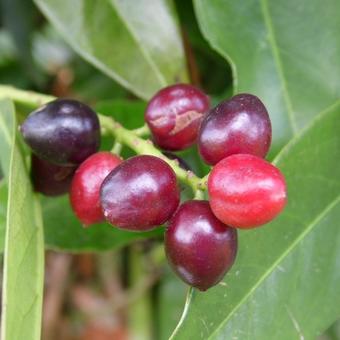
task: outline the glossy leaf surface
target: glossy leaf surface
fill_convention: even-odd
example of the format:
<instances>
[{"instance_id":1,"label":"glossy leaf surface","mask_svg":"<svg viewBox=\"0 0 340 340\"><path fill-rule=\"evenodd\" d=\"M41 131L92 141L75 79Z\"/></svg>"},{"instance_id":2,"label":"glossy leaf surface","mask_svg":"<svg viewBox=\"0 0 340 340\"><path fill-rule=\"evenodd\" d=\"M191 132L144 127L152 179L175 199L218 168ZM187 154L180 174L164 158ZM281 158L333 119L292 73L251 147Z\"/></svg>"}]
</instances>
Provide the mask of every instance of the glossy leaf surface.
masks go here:
<instances>
[{"instance_id":1,"label":"glossy leaf surface","mask_svg":"<svg viewBox=\"0 0 340 340\"><path fill-rule=\"evenodd\" d=\"M340 27L339 16L334 14L340 12L340 3L335 0L328 1L326 5L318 0L281 0L277 1L259 0L232 1L220 0L195 0L194 3L199 24L204 35L214 49L227 59L231 64L233 71L235 93L248 92L257 95L267 107L273 124L273 143L271 154L275 154L285 143L321 111L333 104L339 98L340 88L339 76L340 70L340 39L337 38Z\"/></svg>"},{"instance_id":2,"label":"glossy leaf surface","mask_svg":"<svg viewBox=\"0 0 340 340\"><path fill-rule=\"evenodd\" d=\"M93 0L35 0L36 4L69 43L82 57L122 85L141 97L147 99L153 95L158 89L172 83L186 80L186 75L184 54L176 17L171 2L167 0L156 1L110 0L97 1Z\"/></svg>"},{"instance_id":3,"label":"glossy leaf surface","mask_svg":"<svg viewBox=\"0 0 340 340\"><path fill-rule=\"evenodd\" d=\"M1 125L1 129L7 135L11 153L8 171L8 190L6 233L4 255L4 266L2 308L2 330L1 338L5 340L9 339L14 340L26 339L33 340L40 338L41 326L42 303L44 272L44 251L43 230L40 206L37 196L33 193L25 163L16 138L16 125L14 107L10 100L1 100L0 107Z\"/></svg>"}]
</instances>

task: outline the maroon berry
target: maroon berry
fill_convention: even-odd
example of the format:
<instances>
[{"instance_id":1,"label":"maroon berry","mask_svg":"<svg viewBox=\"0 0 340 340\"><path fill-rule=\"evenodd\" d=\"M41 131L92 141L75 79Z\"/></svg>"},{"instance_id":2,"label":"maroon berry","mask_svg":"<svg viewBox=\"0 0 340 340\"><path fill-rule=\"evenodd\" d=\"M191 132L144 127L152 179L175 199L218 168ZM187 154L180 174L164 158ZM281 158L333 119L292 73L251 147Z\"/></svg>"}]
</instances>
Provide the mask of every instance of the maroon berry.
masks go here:
<instances>
[{"instance_id":1,"label":"maroon berry","mask_svg":"<svg viewBox=\"0 0 340 340\"><path fill-rule=\"evenodd\" d=\"M218 283L233 264L237 253L237 234L236 229L226 226L214 216L207 201L199 201L196 200L183 203L169 222L165 235L165 248L167 257L170 264L173 269L183 281L203 291Z\"/></svg>"},{"instance_id":2,"label":"maroon berry","mask_svg":"<svg viewBox=\"0 0 340 340\"><path fill-rule=\"evenodd\" d=\"M233 154L252 154L259 157L265 157L269 149L271 141L271 124L269 116L265 107L261 101L255 96L248 94L240 94L233 97L229 100L224 101L211 110L208 115L204 118L199 132L198 139L199 152L206 163L213 165L225 158Z\"/></svg>"},{"instance_id":3,"label":"maroon berry","mask_svg":"<svg viewBox=\"0 0 340 340\"><path fill-rule=\"evenodd\" d=\"M102 222L104 219L100 203L100 188L102 183L106 177L116 166L123 161L117 156L109 152L99 152L92 155L88 158L80 165L75 174L72 183L70 193L70 200L73 211L81 222L85 225L90 225L96 223Z\"/></svg>"},{"instance_id":4,"label":"maroon berry","mask_svg":"<svg viewBox=\"0 0 340 340\"><path fill-rule=\"evenodd\" d=\"M179 203L179 191L176 180L176 175L170 166L164 161L157 157L146 155L132 157L122 163L110 173L104 181L101 188L101 202L104 215L108 222L117 227L128 230L139 231L149 230L164 223L169 219L176 209Z\"/></svg>"},{"instance_id":5,"label":"maroon berry","mask_svg":"<svg viewBox=\"0 0 340 340\"><path fill-rule=\"evenodd\" d=\"M150 100L145 113L145 120L151 131L155 143L163 149L176 151L184 149L190 146L196 141L199 127L204 115L209 110L209 98L200 90L188 84L176 84L162 89Z\"/></svg>"},{"instance_id":6,"label":"maroon berry","mask_svg":"<svg viewBox=\"0 0 340 340\"><path fill-rule=\"evenodd\" d=\"M60 166L51 163L45 160L40 159L34 155L32 155L31 172L31 177L33 185L35 191L39 192L47 196L56 196L61 195L67 193L70 187L73 175L77 167L70 167Z\"/></svg>"},{"instance_id":7,"label":"maroon berry","mask_svg":"<svg viewBox=\"0 0 340 340\"><path fill-rule=\"evenodd\" d=\"M216 217L224 223L234 227L243 228L251 228L262 225L270 221L278 215L283 209L286 203L286 187L284 177L277 167L258 157L251 155L243 154L229 156L213 167L208 180L208 190L210 198L210 205L212 210Z\"/></svg>"},{"instance_id":8,"label":"maroon berry","mask_svg":"<svg viewBox=\"0 0 340 340\"><path fill-rule=\"evenodd\" d=\"M61 165L78 165L88 157L97 151L100 145L100 128L98 118L96 114L90 107L75 100L63 99L59 99L45 105L32 113L28 116L20 128L22 134L25 141L37 156L50 162Z\"/></svg>"}]
</instances>

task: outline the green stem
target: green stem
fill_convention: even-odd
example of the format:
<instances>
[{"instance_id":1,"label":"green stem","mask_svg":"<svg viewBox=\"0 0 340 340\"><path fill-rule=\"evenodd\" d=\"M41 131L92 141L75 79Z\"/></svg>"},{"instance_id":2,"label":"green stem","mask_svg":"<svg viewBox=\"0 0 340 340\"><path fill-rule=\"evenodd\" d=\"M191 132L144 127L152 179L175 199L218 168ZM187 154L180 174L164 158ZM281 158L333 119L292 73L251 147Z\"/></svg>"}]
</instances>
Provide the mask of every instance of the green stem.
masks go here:
<instances>
[{"instance_id":1,"label":"green stem","mask_svg":"<svg viewBox=\"0 0 340 340\"><path fill-rule=\"evenodd\" d=\"M136 135L140 137L150 136L148 135L150 135L150 131L148 126L145 123L142 127L135 129L130 132L132 132Z\"/></svg>"},{"instance_id":2,"label":"green stem","mask_svg":"<svg viewBox=\"0 0 340 340\"><path fill-rule=\"evenodd\" d=\"M119 123L115 122L113 118L107 116L99 115L100 123L107 131L111 131L112 135L123 144L127 146L138 154L143 154L152 155L160 158L167 162L172 168L175 172L179 180L192 188L195 193L198 188L202 189L204 188L203 183L200 178L195 175L190 171L187 171L179 167L175 160L171 160L162 154L162 152L156 148L153 144L151 140L145 140L137 136L130 130L128 130L120 125Z\"/></svg>"},{"instance_id":3,"label":"green stem","mask_svg":"<svg viewBox=\"0 0 340 340\"><path fill-rule=\"evenodd\" d=\"M154 146L151 140L146 140L140 137L146 135L149 131L146 125L134 130L129 130L123 127L111 117L99 114L98 115L103 132L112 134L118 142L127 146L138 154L143 154L152 155L161 158L170 165L176 174L179 180L192 188L195 195L198 190L205 190L206 188L207 176L203 178L199 178L192 172L180 168L175 160L171 160L164 156L161 151ZM8 86L0 85L0 98L8 98L16 102L31 108L34 109L46 103L55 99L55 97L28 91L21 90Z\"/></svg>"}]
</instances>

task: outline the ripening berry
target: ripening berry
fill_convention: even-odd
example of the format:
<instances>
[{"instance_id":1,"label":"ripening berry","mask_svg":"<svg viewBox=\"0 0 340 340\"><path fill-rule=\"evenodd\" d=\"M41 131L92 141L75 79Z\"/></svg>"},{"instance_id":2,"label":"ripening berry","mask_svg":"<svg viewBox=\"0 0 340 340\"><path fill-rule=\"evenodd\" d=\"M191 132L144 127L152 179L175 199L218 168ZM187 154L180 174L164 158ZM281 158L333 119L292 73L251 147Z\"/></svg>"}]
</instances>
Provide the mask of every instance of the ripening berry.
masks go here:
<instances>
[{"instance_id":1,"label":"ripening berry","mask_svg":"<svg viewBox=\"0 0 340 340\"><path fill-rule=\"evenodd\" d=\"M193 200L183 203L169 222L165 235L165 250L169 263L178 276L186 283L199 289L204 291L221 281L226 273L234 263L237 251L237 232L235 228L228 227L218 220L212 212L208 202L204 201Z\"/></svg>"},{"instance_id":2,"label":"ripening berry","mask_svg":"<svg viewBox=\"0 0 340 340\"><path fill-rule=\"evenodd\" d=\"M233 154L250 154L264 158L268 152L271 142L271 136L272 132L270 119L266 109L262 102L256 96L249 94L239 94L228 100L224 101L211 110L204 119L201 126L198 137L198 141L199 151L204 161L208 164L214 165L223 159Z\"/></svg>"},{"instance_id":3,"label":"ripening berry","mask_svg":"<svg viewBox=\"0 0 340 340\"><path fill-rule=\"evenodd\" d=\"M209 98L200 90L189 84L177 84L161 89L149 102L145 114L145 120L151 131L155 143L162 149L173 151L185 149L191 145L196 141L199 127L205 114L209 109Z\"/></svg>"},{"instance_id":4,"label":"ripening berry","mask_svg":"<svg viewBox=\"0 0 340 340\"><path fill-rule=\"evenodd\" d=\"M111 224L120 228L135 231L143 231L152 229L166 222L172 215L176 209L179 203L179 190L177 185L176 176L171 167L164 161L158 157L146 155L142 155L133 157L123 162L110 173L104 181L101 187L101 203L104 215L107 221Z\"/></svg>"}]
</instances>

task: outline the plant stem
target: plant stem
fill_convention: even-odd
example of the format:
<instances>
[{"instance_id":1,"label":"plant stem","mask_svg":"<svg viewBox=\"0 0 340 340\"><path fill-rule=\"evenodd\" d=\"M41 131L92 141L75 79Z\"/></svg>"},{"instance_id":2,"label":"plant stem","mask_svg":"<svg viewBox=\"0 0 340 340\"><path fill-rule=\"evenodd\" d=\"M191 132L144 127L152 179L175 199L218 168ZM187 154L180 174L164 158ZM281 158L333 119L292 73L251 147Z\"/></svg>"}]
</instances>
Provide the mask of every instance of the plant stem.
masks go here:
<instances>
[{"instance_id":1,"label":"plant stem","mask_svg":"<svg viewBox=\"0 0 340 340\"><path fill-rule=\"evenodd\" d=\"M136 135L140 137L150 136L148 135L150 135L150 131L147 125L145 124L141 127L130 131L132 132Z\"/></svg>"},{"instance_id":2,"label":"plant stem","mask_svg":"<svg viewBox=\"0 0 340 340\"><path fill-rule=\"evenodd\" d=\"M143 154L152 155L160 158L169 164L176 174L178 179L192 188L194 194L196 194L197 190L205 190L206 188L207 176L203 178L199 178L192 172L180 168L175 160L171 160L164 156L161 151L154 146L151 140L146 140L140 137L149 133L148 127L145 125L140 128L133 130L129 130L123 127L111 117L100 114L98 114L102 130L105 134L110 133L116 140L130 148L138 154ZM0 85L0 98L8 98L27 107L34 109L55 99L55 97L29 91L25 91L9 86Z\"/></svg>"}]
</instances>

